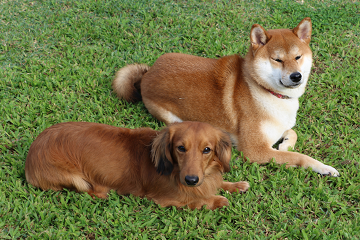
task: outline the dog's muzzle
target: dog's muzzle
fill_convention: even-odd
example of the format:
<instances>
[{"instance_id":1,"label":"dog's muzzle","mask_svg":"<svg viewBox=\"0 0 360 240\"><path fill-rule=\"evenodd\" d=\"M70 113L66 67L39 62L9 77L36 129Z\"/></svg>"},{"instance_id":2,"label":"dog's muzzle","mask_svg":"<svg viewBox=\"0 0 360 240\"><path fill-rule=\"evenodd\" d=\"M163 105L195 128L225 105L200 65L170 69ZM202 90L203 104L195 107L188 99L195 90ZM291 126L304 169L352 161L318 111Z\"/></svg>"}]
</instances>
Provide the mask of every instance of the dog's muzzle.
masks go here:
<instances>
[{"instance_id":1,"label":"dog's muzzle","mask_svg":"<svg viewBox=\"0 0 360 240\"><path fill-rule=\"evenodd\" d=\"M295 73L291 73L289 77L286 79L281 79L280 82L282 85L288 88L295 88L302 84L302 74L299 72L293 72Z\"/></svg>"},{"instance_id":2,"label":"dog's muzzle","mask_svg":"<svg viewBox=\"0 0 360 240\"><path fill-rule=\"evenodd\" d=\"M186 181L187 185L192 186L196 185L199 181L199 177L197 176L187 176L189 175L185 176L185 183Z\"/></svg>"}]
</instances>

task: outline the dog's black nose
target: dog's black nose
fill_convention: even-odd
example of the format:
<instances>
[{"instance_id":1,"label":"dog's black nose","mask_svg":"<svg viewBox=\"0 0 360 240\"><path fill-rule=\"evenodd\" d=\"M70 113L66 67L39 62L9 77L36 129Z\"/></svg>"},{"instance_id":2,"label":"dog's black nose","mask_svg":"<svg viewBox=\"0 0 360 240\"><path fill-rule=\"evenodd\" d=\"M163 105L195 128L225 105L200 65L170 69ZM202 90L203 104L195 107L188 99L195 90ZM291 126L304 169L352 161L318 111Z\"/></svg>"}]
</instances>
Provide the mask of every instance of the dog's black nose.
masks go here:
<instances>
[{"instance_id":1,"label":"dog's black nose","mask_svg":"<svg viewBox=\"0 0 360 240\"><path fill-rule=\"evenodd\" d=\"M293 82L297 82L301 81L302 77L301 73L299 72L295 72L290 75L290 78Z\"/></svg>"},{"instance_id":2,"label":"dog's black nose","mask_svg":"<svg viewBox=\"0 0 360 240\"><path fill-rule=\"evenodd\" d=\"M189 185L196 185L199 181L199 177L197 176L185 176L185 182Z\"/></svg>"}]
</instances>

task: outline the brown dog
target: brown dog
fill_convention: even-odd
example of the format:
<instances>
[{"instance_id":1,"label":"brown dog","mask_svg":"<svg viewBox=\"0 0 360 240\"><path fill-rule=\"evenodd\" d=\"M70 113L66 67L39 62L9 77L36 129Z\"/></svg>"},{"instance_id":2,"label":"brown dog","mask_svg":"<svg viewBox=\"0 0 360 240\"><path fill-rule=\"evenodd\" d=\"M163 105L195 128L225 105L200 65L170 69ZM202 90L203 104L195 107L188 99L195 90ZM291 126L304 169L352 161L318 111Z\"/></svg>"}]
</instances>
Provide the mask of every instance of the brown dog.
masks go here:
<instances>
[{"instance_id":1,"label":"brown dog","mask_svg":"<svg viewBox=\"0 0 360 240\"><path fill-rule=\"evenodd\" d=\"M116 190L119 195L130 194L150 199L164 207L169 206L181 207L187 205L192 209L200 208L205 204L209 210L229 205L225 197L215 195L219 188L232 192L242 192L247 190L250 185L246 182L229 183L223 181L221 173L230 169L229 162L231 158L231 142L227 134L215 128L208 124L196 122L186 122L174 124L159 132L148 128L142 128L133 130L95 123L77 122L70 122L57 124L44 130L31 145L26 161L25 170L27 181L33 185L45 189L60 190L64 188L87 192L91 195L106 199L108 192L112 189Z\"/></svg>"},{"instance_id":2,"label":"brown dog","mask_svg":"<svg viewBox=\"0 0 360 240\"><path fill-rule=\"evenodd\" d=\"M310 18L305 18L293 29L279 29L267 31L258 24L253 25L250 34L251 45L248 53L244 59L237 55L229 56L218 59L210 59L177 53L171 53L161 56L152 67L145 65L129 65L119 70L113 82L113 88L119 97L129 101L142 100L151 114L167 124L184 121L196 121L207 122L228 132L233 142L251 162L268 163L274 158L277 163L293 166L311 167L313 171L323 174L338 176L338 171L334 168L305 155L287 151L289 147L293 148L297 140L297 135L291 128L295 125L297 111L299 107L298 98L304 93L312 63L312 53L309 45L311 37L312 26ZM271 147L280 139L284 140L279 146L279 151Z\"/></svg>"}]
</instances>

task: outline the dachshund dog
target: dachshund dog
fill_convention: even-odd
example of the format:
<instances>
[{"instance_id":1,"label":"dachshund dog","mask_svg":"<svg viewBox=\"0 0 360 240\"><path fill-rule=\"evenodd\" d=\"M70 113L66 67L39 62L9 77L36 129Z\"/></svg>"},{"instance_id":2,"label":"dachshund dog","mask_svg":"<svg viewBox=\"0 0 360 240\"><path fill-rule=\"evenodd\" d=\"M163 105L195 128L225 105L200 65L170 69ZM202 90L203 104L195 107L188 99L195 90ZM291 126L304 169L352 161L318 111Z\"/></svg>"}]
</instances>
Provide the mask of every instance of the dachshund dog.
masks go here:
<instances>
[{"instance_id":1,"label":"dachshund dog","mask_svg":"<svg viewBox=\"0 0 360 240\"><path fill-rule=\"evenodd\" d=\"M206 123L194 122L175 123L160 131L156 131L149 128L129 129L116 127L103 124L82 122L70 122L57 124L44 130L31 145L26 161L25 168L26 179L31 184L44 190L61 190L65 188L81 192L86 192L93 197L106 198L109 191L113 188L120 195L131 194L151 200L163 207L170 206L182 207L187 205L191 209L199 209L205 205L209 210L229 205L227 198L216 195L218 188L231 192L245 192L250 186L247 182L223 182L222 173L230 170L231 148L231 141L228 135L222 131Z\"/></svg>"}]
</instances>

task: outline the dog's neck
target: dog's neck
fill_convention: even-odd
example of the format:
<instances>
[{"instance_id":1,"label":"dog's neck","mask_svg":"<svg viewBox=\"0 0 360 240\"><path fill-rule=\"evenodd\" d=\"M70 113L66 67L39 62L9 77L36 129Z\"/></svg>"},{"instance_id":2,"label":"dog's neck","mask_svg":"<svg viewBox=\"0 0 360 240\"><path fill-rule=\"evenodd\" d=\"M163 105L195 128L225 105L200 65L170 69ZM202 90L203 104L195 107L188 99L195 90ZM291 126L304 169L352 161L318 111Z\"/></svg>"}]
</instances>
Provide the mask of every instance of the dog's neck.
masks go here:
<instances>
[{"instance_id":1,"label":"dog's neck","mask_svg":"<svg viewBox=\"0 0 360 240\"><path fill-rule=\"evenodd\" d=\"M288 96L277 93L274 92L270 90L265 88L265 89L273 95L277 97L277 98L284 99L290 99L290 97Z\"/></svg>"},{"instance_id":2,"label":"dog's neck","mask_svg":"<svg viewBox=\"0 0 360 240\"><path fill-rule=\"evenodd\" d=\"M275 91L270 90L263 86L259 84L259 86L273 95L280 99L290 99L292 98L286 95L283 95L279 93L273 92Z\"/></svg>"}]
</instances>

